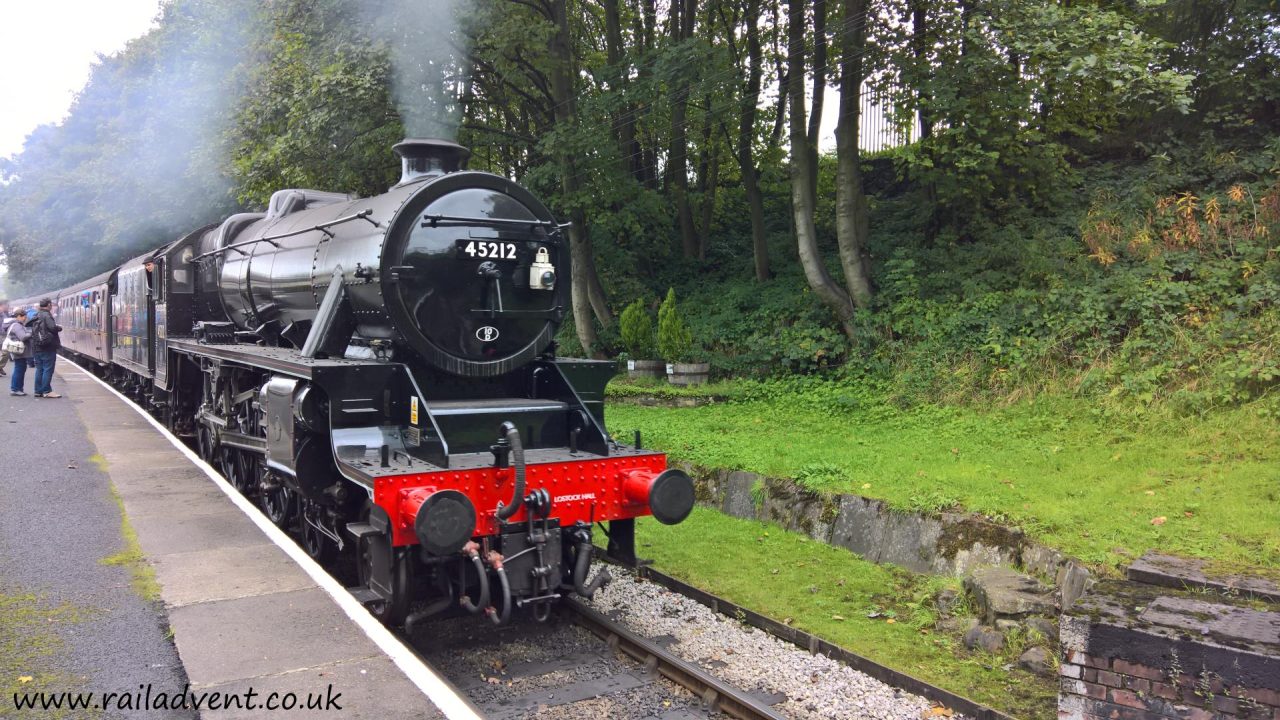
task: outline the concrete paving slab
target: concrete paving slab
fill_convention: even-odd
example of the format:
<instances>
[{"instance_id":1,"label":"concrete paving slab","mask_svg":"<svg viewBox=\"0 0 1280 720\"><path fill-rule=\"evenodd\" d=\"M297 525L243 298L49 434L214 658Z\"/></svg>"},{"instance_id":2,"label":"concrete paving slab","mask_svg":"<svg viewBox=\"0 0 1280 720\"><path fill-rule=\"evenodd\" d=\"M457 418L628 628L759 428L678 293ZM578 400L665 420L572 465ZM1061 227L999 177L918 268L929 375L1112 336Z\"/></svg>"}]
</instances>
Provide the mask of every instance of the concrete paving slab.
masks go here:
<instances>
[{"instance_id":1,"label":"concrete paving slab","mask_svg":"<svg viewBox=\"0 0 1280 720\"><path fill-rule=\"evenodd\" d=\"M444 717L417 692L400 681L401 673L389 659L378 657L313 668L301 671L222 684L209 689L245 697L250 688L257 694L256 701L265 702L274 692L281 701L290 693L294 693L303 706L313 697L318 704L322 698L326 704L331 699L341 707L340 717L355 720L384 720L388 718L411 720L434 720ZM246 708L204 712L202 716L205 720L238 720L263 717L261 711L251 712ZM314 717L320 714L340 715L334 710L317 712L304 710L270 712L270 717L291 718Z\"/></svg>"},{"instance_id":2,"label":"concrete paving slab","mask_svg":"<svg viewBox=\"0 0 1280 720\"><path fill-rule=\"evenodd\" d=\"M202 687L344 661L374 657L380 654L371 641L357 631L323 591L313 588L290 592L187 605L170 609L170 616L178 649L194 687ZM288 627L288 643L279 642L281 628Z\"/></svg>"},{"instance_id":3,"label":"concrete paving slab","mask_svg":"<svg viewBox=\"0 0 1280 720\"><path fill-rule=\"evenodd\" d=\"M315 584L296 564L274 545L264 544L245 547L221 548L194 552L162 555L154 558L153 562L166 604L173 607L196 603L231 599L311 588Z\"/></svg>"},{"instance_id":4,"label":"concrete paving slab","mask_svg":"<svg viewBox=\"0 0 1280 720\"><path fill-rule=\"evenodd\" d=\"M225 497L214 488L215 495L211 495L207 489L184 485L146 491L118 489L131 518L139 519L149 516L167 516L171 517L175 506L189 506L188 516L217 514L226 512Z\"/></svg>"},{"instance_id":5,"label":"concrete paving slab","mask_svg":"<svg viewBox=\"0 0 1280 720\"><path fill-rule=\"evenodd\" d=\"M143 551L154 568L177 651L193 690L258 691L261 700L274 691L293 692L304 699L309 691L326 697L331 682L344 699L341 716L359 718L442 718L419 686L391 661L361 627L197 467L149 423L110 392L74 369L63 369L58 377L75 378L62 387L87 433L96 455L69 453L66 462L110 475ZM47 490L49 495L74 502L80 490L74 480L77 470L68 467ZM222 718L263 717L263 709L203 711L202 717ZM315 709L296 711L270 711L270 716L314 716ZM13 413L11 427L42 418ZM429 673L417 669L421 683ZM62 456L50 460L61 467Z\"/></svg>"},{"instance_id":6,"label":"concrete paving slab","mask_svg":"<svg viewBox=\"0 0 1280 720\"><path fill-rule=\"evenodd\" d=\"M266 537L235 508L229 505L218 512L209 512L207 508L183 510L178 516L172 512L168 515L130 515L144 553L151 557L168 554L190 552L225 547L242 547L267 543ZM127 501L126 510L130 509Z\"/></svg>"}]
</instances>

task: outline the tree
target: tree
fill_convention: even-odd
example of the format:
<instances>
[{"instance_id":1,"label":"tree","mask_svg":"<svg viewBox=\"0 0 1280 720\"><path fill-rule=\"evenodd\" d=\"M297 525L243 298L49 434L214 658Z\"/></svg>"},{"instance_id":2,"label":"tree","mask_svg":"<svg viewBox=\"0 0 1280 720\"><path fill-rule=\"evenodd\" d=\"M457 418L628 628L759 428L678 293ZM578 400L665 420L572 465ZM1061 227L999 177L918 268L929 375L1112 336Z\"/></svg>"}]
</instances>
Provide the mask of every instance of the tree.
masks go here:
<instances>
[{"instance_id":1,"label":"tree","mask_svg":"<svg viewBox=\"0 0 1280 720\"><path fill-rule=\"evenodd\" d=\"M760 172L756 162L754 146L757 140L757 115L762 82L763 54L759 25L761 10L761 0L744 0L740 22L744 27L745 57L737 37L738 15L726 16L721 5L723 28L734 65L741 68L745 65L745 75L742 79L736 100L738 113L734 152L740 172L750 215L753 262L756 280L762 282L768 280L771 274L765 223L764 201L760 186ZM726 127L723 134L730 135Z\"/></svg>"},{"instance_id":2,"label":"tree","mask_svg":"<svg viewBox=\"0 0 1280 720\"><path fill-rule=\"evenodd\" d=\"M815 190L812 183L811 156L808 150L804 80L805 76L805 46L806 18L803 0L789 0L788 27L788 88L792 207L800 261L809 286L817 297L832 310L849 338L856 336L853 321L855 309L848 293L837 284L827 269L818 246L814 217L815 207Z\"/></svg>"},{"instance_id":3,"label":"tree","mask_svg":"<svg viewBox=\"0 0 1280 720\"><path fill-rule=\"evenodd\" d=\"M840 39L840 113L835 135L837 144L836 225L840 258L849 297L858 308L866 309L870 307L872 293L867 240L869 229L868 205L863 186L859 146L860 124L860 92L865 75L863 57L866 51L869 0L844 0L844 21Z\"/></svg>"}]
</instances>

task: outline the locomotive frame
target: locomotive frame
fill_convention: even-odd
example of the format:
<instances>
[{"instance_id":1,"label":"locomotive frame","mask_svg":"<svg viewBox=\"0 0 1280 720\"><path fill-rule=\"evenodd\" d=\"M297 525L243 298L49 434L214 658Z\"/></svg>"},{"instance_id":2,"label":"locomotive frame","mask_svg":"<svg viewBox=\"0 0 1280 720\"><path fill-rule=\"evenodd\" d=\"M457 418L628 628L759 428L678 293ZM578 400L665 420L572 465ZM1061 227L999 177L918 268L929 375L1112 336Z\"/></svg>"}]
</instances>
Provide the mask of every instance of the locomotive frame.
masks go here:
<instances>
[{"instance_id":1,"label":"locomotive frame","mask_svg":"<svg viewBox=\"0 0 1280 720\"><path fill-rule=\"evenodd\" d=\"M452 612L484 613L498 624L522 607L544 620L555 601L571 591L588 598L609 579L607 569L591 575L592 531L605 526L611 556L634 564L634 521L645 514L669 524L684 521L694 504L692 481L657 452L610 438L604 423L604 388L617 369L612 362L556 358L553 338L569 304L569 256L561 227L533 194L504 177L465 170L466 149L444 140L407 140L394 147L402 161L402 179L388 193L370 198L307 190L278 190L264 213L242 213L201 229L55 294L66 353L146 405L280 526L294 530L307 554L324 561L344 554L356 567L353 594L386 623L410 626L431 615Z\"/></svg>"}]
</instances>

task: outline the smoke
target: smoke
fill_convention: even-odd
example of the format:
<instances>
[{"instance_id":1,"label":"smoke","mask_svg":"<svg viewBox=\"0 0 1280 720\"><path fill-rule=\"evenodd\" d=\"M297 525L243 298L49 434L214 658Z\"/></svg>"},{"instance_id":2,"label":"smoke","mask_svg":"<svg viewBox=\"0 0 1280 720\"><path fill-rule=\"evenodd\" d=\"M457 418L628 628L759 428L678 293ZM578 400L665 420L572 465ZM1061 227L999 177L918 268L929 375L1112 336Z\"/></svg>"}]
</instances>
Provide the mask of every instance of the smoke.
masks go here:
<instances>
[{"instance_id":1,"label":"smoke","mask_svg":"<svg viewBox=\"0 0 1280 720\"><path fill-rule=\"evenodd\" d=\"M162 5L160 23L145 35L131 42L123 52L99 60L63 123L38 127L4 173L10 182L0 188L0 236L14 285L29 291L44 291L78 281L166 243L234 209L228 166L227 129L235 121L259 10L255 0L171 0Z\"/></svg>"},{"instance_id":2,"label":"smoke","mask_svg":"<svg viewBox=\"0 0 1280 720\"><path fill-rule=\"evenodd\" d=\"M366 6L375 39L386 42L392 66L392 93L408 136L455 140L461 119L461 104L470 71L467 55L468 41L461 27L468 7L467 0L386 0Z\"/></svg>"}]
</instances>

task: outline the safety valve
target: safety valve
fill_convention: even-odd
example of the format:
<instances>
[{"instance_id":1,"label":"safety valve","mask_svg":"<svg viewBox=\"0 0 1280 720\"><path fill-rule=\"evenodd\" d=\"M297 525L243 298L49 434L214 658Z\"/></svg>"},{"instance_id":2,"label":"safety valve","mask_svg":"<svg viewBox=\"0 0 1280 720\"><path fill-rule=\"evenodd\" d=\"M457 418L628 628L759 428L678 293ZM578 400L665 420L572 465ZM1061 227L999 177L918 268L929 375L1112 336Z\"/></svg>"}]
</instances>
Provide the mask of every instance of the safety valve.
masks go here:
<instances>
[{"instance_id":1,"label":"safety valve","mask_svg":"<svg viewBox=\"0 0 1280 720\"><path fill-rule=\"evenodd\" d=\"M555 287L556 274L554 265L550 261L549 254L546 247L539 247L536 253L535 260L530 266L529 285L531 289L540 290L551 290Z\"/></svg>"}]
</instances>

